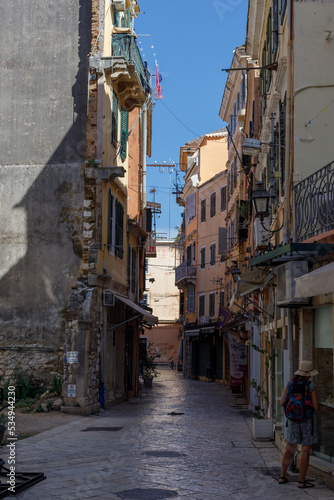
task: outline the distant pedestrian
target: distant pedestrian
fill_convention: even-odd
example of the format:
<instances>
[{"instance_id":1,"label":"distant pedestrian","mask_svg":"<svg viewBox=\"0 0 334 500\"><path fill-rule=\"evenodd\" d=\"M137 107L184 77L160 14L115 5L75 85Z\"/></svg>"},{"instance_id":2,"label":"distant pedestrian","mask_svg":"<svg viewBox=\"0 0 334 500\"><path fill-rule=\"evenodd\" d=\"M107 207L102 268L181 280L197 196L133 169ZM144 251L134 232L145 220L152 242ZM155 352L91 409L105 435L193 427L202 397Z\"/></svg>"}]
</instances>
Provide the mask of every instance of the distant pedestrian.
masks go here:
<instances>
[{"instance_id":1,"label":"distant pedestrian","mask_svg":"<svg viewBox=\"0 0 334 500\"><path fill-rule=\"evenodd\" d=\"M316 415L315 411L319 409L317 391L314 383L309 378L318 374L318 371L313 369L313 363L310 361L302 361L292 380L288 384L283 393L280 404L285 407L285 413L288 419L287 443L282 461L281 475L279 479L279 484L283 484L287 482L286 473L292 456L296 448L297 444L301 444L300 468L298 486L300 488L313 488L314 484L306 480L306 475L309 463L310 452L312 445L318 443L318 437Z\"/></svg>"}]
</instances>

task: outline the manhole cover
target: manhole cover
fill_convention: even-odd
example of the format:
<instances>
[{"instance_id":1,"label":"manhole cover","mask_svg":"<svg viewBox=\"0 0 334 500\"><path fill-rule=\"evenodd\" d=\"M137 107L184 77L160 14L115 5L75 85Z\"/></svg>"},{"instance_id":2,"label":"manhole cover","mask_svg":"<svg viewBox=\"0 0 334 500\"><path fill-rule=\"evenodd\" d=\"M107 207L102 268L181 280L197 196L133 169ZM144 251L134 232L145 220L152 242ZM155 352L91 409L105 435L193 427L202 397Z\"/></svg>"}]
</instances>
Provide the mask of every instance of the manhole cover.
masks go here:
<instances>
[{"instance_id":1,"label":"manhole cover","mask_svg":"<svg viewBox=\"0 0 334 500\"><path fill-rule=\"evenodd\" d=\"M156 457L168 457L172 458L181 457L185 457L186 455L179 452L173 451L166 451L161 450L163 451L147 451L143 453L143 454Z\"/></svg>"},{"instance_id":2,"label":"manhole cover","mask_svg":"<svg viewBox=\"0 0 334 500\"><path fill-rule=\"evenodd\" d=\"M118 431L124 428L122 427L89 427L87 428L82 430L82 432L99 431L108 431L113 432Z\"/></svg>"},{"instance_id":3,"label":"manhole cover","mask_svg":"<svg viewBox=\"0 0 334 500\"><path fill-rule=\"evenodd\" d=\"M156 489L140 489L135 489L127 490L117 493L116 492L116 496L123 499L144 500L156 500L174 497L177 496L177 492L172 490Z\"/></svg>"}]
</instances>

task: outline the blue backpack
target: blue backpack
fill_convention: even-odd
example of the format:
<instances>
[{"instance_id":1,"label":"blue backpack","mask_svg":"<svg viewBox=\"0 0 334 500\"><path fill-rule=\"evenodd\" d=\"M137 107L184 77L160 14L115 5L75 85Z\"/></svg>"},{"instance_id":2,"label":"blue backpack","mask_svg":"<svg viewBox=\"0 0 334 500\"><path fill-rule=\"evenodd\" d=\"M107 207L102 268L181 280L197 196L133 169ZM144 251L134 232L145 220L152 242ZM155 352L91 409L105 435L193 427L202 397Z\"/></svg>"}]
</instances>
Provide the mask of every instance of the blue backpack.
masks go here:
<instances>
[{"instance_id":1,"label":"blue backpack","mask_svg":"<svg viewBox=\"0 0 334 500\"><path fill-rule=\"evenodd\" d=\"M311 392L309 388L311 382L304 379L296 379L298 380L291 381L288 386L286 401L284 404L284 410L286 418L291 421L300 423L308 419L312 418L314 409L311 399Z\"/></svg>"}]
</instances>

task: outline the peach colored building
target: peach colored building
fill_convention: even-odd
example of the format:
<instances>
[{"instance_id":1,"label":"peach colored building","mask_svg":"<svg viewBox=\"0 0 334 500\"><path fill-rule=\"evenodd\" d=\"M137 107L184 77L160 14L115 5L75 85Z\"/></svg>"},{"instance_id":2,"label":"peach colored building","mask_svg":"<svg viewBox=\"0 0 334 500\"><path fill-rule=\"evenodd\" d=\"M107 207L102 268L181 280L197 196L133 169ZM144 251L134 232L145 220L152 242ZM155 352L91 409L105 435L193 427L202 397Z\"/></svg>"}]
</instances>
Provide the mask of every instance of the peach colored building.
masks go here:
<instances>
[{"instance_id":1,"label":"peach colored building","mask_svg":"<svg viewBox=\"0 0 334 500\"><path fill-rule=\"evenodd\" d=\"M153 343L155 349L160 356L159 363L167 363L171 357L176 364L178 357L178 353L180 341L179 302L179 291L175 284L175 269L180 263L180 254L179 249L174 240L157 240L156 245L156 258L147 258L146 290L147 298L146 303L153 311L153 315L159 318L159 324L150 330L144 329L143 336L147 337L148 341Z\"/></svg>"}]
</instances>

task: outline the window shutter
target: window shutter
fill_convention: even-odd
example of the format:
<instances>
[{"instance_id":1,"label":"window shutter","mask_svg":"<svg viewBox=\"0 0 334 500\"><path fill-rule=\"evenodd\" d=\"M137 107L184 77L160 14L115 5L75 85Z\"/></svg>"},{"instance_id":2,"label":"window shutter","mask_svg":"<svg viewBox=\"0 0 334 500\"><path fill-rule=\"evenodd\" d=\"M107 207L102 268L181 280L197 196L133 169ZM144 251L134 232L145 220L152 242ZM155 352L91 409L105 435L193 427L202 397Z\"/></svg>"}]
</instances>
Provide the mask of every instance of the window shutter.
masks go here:
<instances>
[{"instance_id":1,"label":"window shutter","mask_svg":"<svg viewBox=\"0 0 334 500\"><path fill-rule=\"evenodd\" d=\"M216 192L215 192L211 194L210 201L210 217L214 217L216 213Z\"/></svg>"},{"instance_id":2,"label":"window shutter","mask_svg":"<svg viewBox=\"0 0 334 500\"><path fill-rule=\"evenodd\" d=\"M120 13L119 11L115 11L114 14L114 26L116 27L120 27Z\"/></svg>"},{"instance_id":3,"label":"window shutter","mask_svg":"<svg viewBox=\"0 0 334 500\"><path fill-rule=\"evenodd\" d=\"M122 158L126 158L127 153L127 149L128 129L128 113L123 107L121 110L121 127L120 148L120 154Z\"/></svg>"},{"instance_id":4,"label":"window shutter","mask_svg":"<svg viewBox=\"0 0 334 500\"><path fill-rule=\"evenodd\" d=\"M226 186L223 186L221 189L221 211L225 211L226 209L226 201L227 203L226 194Z\"/></svg>"},{"instance_id":5,"label":"window shutter","mask_svg":"<svg viewBox=\"0 0 334 500\"><path fill-rule=\"evenodd\" d=\"M190 284L189 286L188 284L188 298L187 296L188 301L187 308L188 312L193 312L195 308L195 296L194 291L195 293L194 285Z\"/></svg>"},{"instance_id":6,"label":"window shutter","mask_svg":"<svg viewBox=\"0 0 334 500\"><path fill-rule=\"evenodd\" d=\"M279 23L278 0L273 0L273 37L272 44L273 42L272 51L272 60L275 61L277 53L278 45L278 31Z\"/></svg>"},{"instance_id":7,"label":"window shutter","mask_svg":"<svg viewBox=\"0 0 334 500\"><path fill-rule=\"evenodd\" d=\"M225 255L227 252L227 229L224 227L219 227L218 230L218 254L221 255Z\"/></svg>"},{"instance_id":8,"label":"window shutter","mask_svg":"<svg viewBox=\"0 0 334 500\"><path fill-rule=\"evenodd\" d=\"M204 269L205 267L205 247L201 249L201 264L200 262L201 269Z\"/></svg>"},{"instance_id":9,"label":"window shutter","mask_svg":"<svg viewBox=\"0 0 334 500\"><path fill-rule=\"evenodd\" d=\"M124 220L124 209L122 204L117 200L116 201L116 228L115 226L116 232L115 251L115 255L119 256L122 260L124 251L123 248L123 242L124 226L123 228Z\"/></svg>"},{"instance_id":10,"label":"window shutter","mask_svg":"<svg viewBox=\"0 0 334 500\"><path fill-rule=\"evenodd\" d=\"M112 138L112 143L117 144L118 138L118 99L117 95L114 90L113 92L112 105L112 133L111 140Z\"/></svg>"},{"instance_id":11,"label":"window shutter","mask_svg":"<svg viewBox=\"0 0 334 500\"><path fill-rule=\"evenodd\" d=\"M213 243L210 247L210 265L213 266L215 265L215 259L216 249L216 245L214 244Z\"/></svg>"},{"instance_id":12,"label":"window shutter","mask_svg":"<svg viewBox=\"0 0 334 500\"><path fill-rule=\"evenodd\" d=\"M108 246L111 247L113 243L113 203L114 199L110 189L109 190L109 195L108 214Z\"/></svg>"},{"instance_id":13,"label":"window shutter","mask_svg":"<svg viewBox=\"0 0 334 500\"><path fill-rule=\"evenodd\" d=\"M206 220L206 199L202 199L204 200L201 200L201 222L207 221Z\"/></svg>"}]
</instances>

